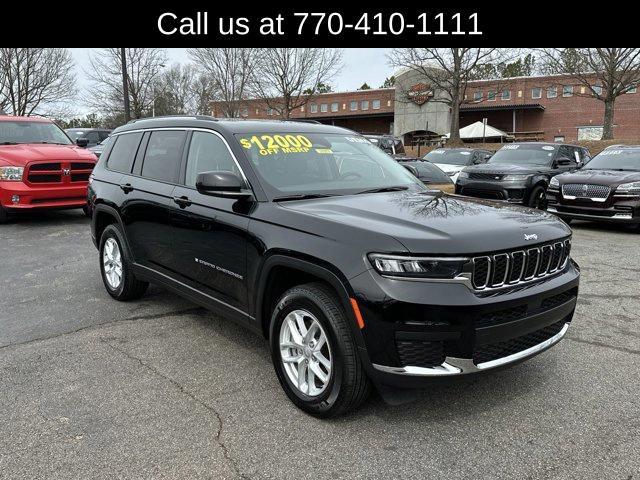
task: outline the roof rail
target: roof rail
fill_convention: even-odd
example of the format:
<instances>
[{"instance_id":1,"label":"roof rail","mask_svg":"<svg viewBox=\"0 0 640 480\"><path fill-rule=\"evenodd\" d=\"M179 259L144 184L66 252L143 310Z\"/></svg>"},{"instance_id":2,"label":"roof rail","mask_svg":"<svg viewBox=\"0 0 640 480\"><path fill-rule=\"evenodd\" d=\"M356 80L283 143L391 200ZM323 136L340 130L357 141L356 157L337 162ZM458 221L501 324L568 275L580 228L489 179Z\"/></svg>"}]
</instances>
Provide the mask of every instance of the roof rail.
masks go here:
<instances>
[{"instance_id":1,"label":"roof rail","mask_svg":"<svg viewBox=\"0 0 640 480\"><path fill-rule=\"evenodd\" d=\"M135 119L130 120L127 124L132 124L143 120L160 119L181 118L185 118L201 120L218 121L219 119L215 117L207 115L162 115L164 116L146 117Z\"/></svg>"},{"instance_id":2,"label":"roof rail","mask_svg":"<svg viewBox=\"0 0 640 480\"><path fill-rule=\"evenodd\" d=\"M320 121L311 119L284 119L280 121L296 122L307 123L318 124L322 124Z\"/></svg>"}]
</instances>

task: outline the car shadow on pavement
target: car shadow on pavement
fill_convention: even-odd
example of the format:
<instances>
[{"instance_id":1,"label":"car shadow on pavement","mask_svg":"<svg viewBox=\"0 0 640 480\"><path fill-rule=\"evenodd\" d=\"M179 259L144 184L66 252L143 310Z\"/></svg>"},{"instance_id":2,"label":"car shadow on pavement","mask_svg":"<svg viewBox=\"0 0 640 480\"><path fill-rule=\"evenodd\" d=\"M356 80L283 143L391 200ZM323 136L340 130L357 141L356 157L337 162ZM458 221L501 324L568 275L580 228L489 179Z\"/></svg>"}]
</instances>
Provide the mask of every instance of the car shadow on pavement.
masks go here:
<instances>
[{"instance_id":1,"label":"car shadow on pavement","mask_svg":"<svg viewBox=\"0 0 640 480\"><path fill-rule=\"evenodd\" d=\"M14 215L10 215L4 226L17 225L25 225L52 226L56 225L89 223L90 221L85 215L81 209L75 209L71 210L47 210L23 212Z\"/></svg>"},{"instance_id":2,"label":"car shadow on pavement","mask_svg":"<svg viewBox=\"0 0 640 480\"><path fill-rule=\"evenodd\" d=\"M602 222L580 221L573 221L570 225L571 229L589 230L594 231L624 233L631 234L636 233L640 233L640 226L635 226L620 224Z\"/></svg>"}]
</instances>

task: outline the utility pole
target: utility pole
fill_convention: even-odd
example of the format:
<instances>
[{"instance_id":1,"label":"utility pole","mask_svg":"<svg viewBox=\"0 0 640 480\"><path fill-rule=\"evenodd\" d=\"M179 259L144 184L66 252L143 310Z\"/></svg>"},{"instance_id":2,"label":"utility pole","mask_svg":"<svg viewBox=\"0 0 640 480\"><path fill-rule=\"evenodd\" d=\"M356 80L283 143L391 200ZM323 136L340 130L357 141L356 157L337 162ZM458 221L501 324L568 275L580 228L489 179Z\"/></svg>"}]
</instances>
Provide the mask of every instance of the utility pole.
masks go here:
<instances>
[{"instance_id":1,"label":"utility pole","mask_svg":"<svg viewBox=\"0 0 640 480\"><path fill-rule=\"evenodd\" d=\"M128 78L126 62L126 57L125 48L121 48L122 79L123 85L124 109L125 122L129 122L131 119L130 106L129 97L128 82Z\"/></svg>"}]
</instances>

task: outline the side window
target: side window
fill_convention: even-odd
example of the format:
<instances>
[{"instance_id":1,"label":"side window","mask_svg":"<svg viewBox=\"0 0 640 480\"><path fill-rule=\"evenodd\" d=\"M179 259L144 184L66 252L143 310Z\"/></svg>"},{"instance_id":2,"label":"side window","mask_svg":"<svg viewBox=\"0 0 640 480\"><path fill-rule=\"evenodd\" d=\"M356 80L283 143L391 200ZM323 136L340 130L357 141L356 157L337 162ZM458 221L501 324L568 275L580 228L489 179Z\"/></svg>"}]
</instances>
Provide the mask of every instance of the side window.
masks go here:
<instances>
[{"instance_id":1,"label":"side window","mask_svg":"<svg viewBox=\"0 0 640 480\"><path fill-rule=\"evenodd\" d=\"M564 146L560 146L558 153L557 158L560 158L565 157L570 159L574 159L574 156L572 150L573 150L571 147L562 145Z\"/></svg>"},{"instance_id":2,"label":"side window","mask_svg":"<svg viewBox=\"0 0 640 480\"><path fill-rule=\"evenodd\" d=\"M119 135L114 139L115 143L108 157L107 164L108 169L124 173L131 173L132 166L142 137L142 133L123 134Z\"/></svg>"},{"instance_id":3,"label":"side window","mask_svg":"<svg viewBox=\"0 0 640 480\"><path fill-rule=\"evenodd\" d=\"M99 140L102 141L109 137L109 132L105 131L100 131L98 132Z\"/></svg>"},{"instance_id":4,"label":"side window","mask_svg":"<svg viewBox=\"0 0 640 480\"><path fill-rule=\"evenodd\" d=\"M166 130L168 131L156 131L152 132L149 139L144 157L141 174L144 177L151 179L172 183L177 182L183 145L187 132L181 131Z\"/></svg>"},{"instance_id":5,"label":"side window","mask_svg":"<svg viewBox=\"0 0 640 480\"><path fill-rule=\"evenodd\" d=\"M195 187L197 175L200 173L212 171L223 171L235 173L236 175L241 176L236 164L223 140L215 134L198 131L194 131L191 140L187 161L185 185Z\"/></svg>"}]
</instances>

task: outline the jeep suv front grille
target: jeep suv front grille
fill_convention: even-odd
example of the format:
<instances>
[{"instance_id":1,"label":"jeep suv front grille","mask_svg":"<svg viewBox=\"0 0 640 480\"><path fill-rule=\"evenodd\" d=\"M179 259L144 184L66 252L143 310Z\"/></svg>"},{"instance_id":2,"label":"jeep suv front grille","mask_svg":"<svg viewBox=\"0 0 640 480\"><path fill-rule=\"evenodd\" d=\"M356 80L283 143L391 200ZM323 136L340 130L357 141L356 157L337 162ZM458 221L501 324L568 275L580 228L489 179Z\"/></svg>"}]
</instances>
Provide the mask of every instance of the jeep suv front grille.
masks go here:
<instances>
[{"instance_id":1,"label":"jeep suv front grille","mask_svg":"<svg viewBox=\"0 0 640 480\"><path fill-rule=\"evenodd\" d=\"M473 271L471 276L473 287L478 290L515 285L533 280L542 278L557 272L564 268L569 257L571 244L568 240L546 244L525 250L500 253L489 256L480 256L472 259L472 265Z\"/></svg>"}]
</instances>

